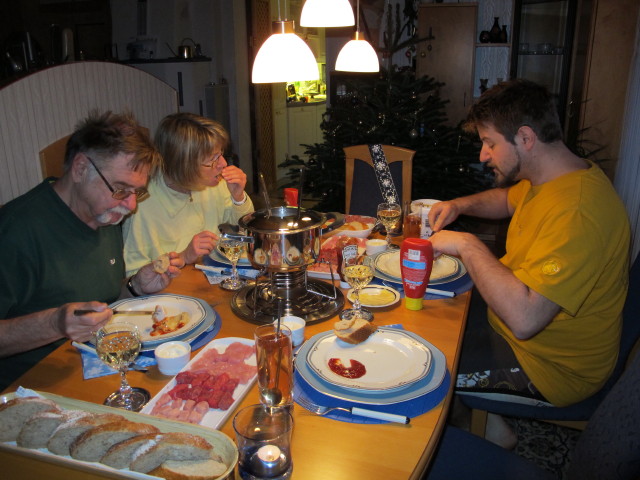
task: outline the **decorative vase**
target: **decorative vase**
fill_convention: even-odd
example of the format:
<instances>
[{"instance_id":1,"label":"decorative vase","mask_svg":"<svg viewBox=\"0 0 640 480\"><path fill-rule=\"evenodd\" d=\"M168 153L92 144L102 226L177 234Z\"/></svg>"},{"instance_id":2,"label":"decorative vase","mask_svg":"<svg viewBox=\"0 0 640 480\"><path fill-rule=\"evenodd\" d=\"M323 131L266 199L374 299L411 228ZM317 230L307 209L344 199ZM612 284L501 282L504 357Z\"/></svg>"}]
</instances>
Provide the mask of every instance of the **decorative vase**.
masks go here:
<instances>
[{"instance_id":1,"label":"decorative vase","mask_svg":"<svg viewBox=\"0 0 640 480\"><path fill-rule=\"evenodd\" d=\"M494 17L494 23L492 27L489 32L490 36L490 40L492 43L496 43L500 42L500 37L501 31L499 23L499 17Z\"/></svg>"},{"instance_id":2,"label":"decorative vase","mask_svg":"<svg viewBox=\"0 0 640 480\"><path fill-rule=\"evenodd\" d=\"M500 34L500 43L507 43L508 41L507 25L503 25Z\"/></svg>"},{"instance_id":3,"label":"decorative vase","mask_svg":"<svg viewBox=\"0 0 640 480\"><path fill-rule=\"evenodd\" d=\"M490 32L485 30L480 33L479 40L482 43L489 43L490 41Z\"/></svg>"}]
</instances>

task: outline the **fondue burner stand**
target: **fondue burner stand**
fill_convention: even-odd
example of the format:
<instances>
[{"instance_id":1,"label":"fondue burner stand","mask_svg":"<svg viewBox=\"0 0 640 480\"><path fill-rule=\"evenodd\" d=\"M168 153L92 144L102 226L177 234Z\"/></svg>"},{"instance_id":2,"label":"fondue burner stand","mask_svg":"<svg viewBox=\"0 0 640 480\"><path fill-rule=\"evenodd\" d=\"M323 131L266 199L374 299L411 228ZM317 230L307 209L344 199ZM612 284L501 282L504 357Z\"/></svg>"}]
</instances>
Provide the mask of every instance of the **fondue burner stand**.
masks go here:
<instances>
[{"instance_id":1,"label":"fondue burner stand","mask_svg":"<svg viewBox=\"0 0 640 480\"><path fill-rule=\"evenodd\" d=\"M341 291L331 284L325 282L308 279L307 273L305 269L287 272L269 272L265 275L257 278L255 284L244 287L235 294L231 303L232 311L241 318L254 323L263 324L272 323L278 316L279 303L282 302L283 314L297 316L305 319L307 324L317 323L332 317L342 310L344 303L344 297Z\"/></svg>"}]
</instances>

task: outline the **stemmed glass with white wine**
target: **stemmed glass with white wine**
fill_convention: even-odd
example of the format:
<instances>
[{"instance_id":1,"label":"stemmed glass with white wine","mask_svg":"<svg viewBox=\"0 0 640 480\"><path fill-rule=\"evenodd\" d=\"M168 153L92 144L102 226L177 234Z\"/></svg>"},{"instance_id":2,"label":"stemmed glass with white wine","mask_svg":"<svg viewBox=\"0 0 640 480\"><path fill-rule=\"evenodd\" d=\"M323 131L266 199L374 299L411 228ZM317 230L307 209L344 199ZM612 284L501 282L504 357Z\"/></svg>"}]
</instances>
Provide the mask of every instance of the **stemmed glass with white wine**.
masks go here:
<instances>
[{"instance_id":1,"label":"stemmed glass with white wine","mask_svg":"<svg viewBox=\"0 0 640 480\"><path fill-rule=\"evenodd\" d=\"M120 372L121 382L120 389L108 396L103 404L114 407L134 411L140 411L150 398L150 394L147 390L137 387L133 388L129 385L126 375L128 368L137 358L141 348L141 341L138 329L134 324L110 322L97 331L95 343L98 356L103 363Z\"/></svg>"},{"instance_id":2,"label":"stemmed glass with white wine","mask_svg":"<svg viewBox=\"0 0 640 480\"><path fill-rule=\"evenodd\" d=\"M353 289L353 308L343 310L340 314L341 319L349 319L361 318L370 321L373 317L373 313L368 310L362 308L360 301L359 294L360 290L369 284L373 278L374 274L371 257L364 255L356 255L342 259L342 272L345 279Z\"/></svg>"},{"instance_id":3,"label":"stemmed glass with white wine","mask_svg":"<svg viewBox=\"0 0 640 480\"><path fill-rule=\"evenodd\" d=\"M377 216L380 222L384 225L386 232L386 236L387 248L393 248L391 245L391 237L390 232L398 227L402 214L401 206L397 203L390 203L386 202L384 203L380 203L377 208Z\"/></svg>"},{"instance_id":4,"label":"stemmed glass with white wine","mask_svg":"<svg viewBox=\"0 0 640 480\"><path fill-rule=\"evenodd\" d=\"M234 291L240 289L246 285L246 282L240 279L237 270L237 264L242 255L245 247L244 243L236 239L226 238L221 238L218 244L219 249L231 263L232 267L232 273L231 277L227 278L220 283L220 286L225 289Z\"/></svg>"}]
</instances>

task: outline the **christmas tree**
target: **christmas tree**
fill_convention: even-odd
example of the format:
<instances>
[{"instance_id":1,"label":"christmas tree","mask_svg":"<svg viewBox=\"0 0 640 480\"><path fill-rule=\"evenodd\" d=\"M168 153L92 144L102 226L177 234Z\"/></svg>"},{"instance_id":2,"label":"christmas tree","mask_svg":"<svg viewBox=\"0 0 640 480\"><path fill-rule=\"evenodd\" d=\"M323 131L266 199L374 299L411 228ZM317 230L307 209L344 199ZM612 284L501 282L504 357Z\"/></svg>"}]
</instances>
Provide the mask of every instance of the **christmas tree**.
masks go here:
<instances>
[{"instance_id":1,"label":"christmas tree","mask_svg":"<svg viewBox=\"0 0 640 480\"><path fill-rule=\"evenodd\" d=\"M305 145L307 161L295 156L278 165L289 170L290 186L297 186L301 166L306 168L304 193L319 201L314 208L324 211L343 211L345 201L345 163L343 147L361 144L386 144L400 146L414 150L412 198L432 198L444 200L479 191L487 187L487 178L478 166L479 145L459 128L445 125L446 117L444 107L446 100L439 97L436 91L441 84L427 76L419 78L410 70L398 70L392 67L375 74L346 82L346 94L328 108L321 126L324 144Z\"/></svg>"}]
</instances>

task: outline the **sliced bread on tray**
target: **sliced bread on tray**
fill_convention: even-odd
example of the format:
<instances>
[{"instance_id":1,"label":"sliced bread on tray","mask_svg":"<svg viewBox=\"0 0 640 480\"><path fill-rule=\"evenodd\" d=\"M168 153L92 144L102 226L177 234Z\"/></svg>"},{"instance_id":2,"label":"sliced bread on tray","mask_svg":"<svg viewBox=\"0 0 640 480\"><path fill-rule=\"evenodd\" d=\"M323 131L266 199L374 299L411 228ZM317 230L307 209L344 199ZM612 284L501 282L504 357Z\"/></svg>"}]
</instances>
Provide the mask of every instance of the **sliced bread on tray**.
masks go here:
<instances>
[{"instance_id":1,"label":"sliced bread on tray","mask_svg":"<svg viewBox=\"0 0 640 480\"><path fill-rule=\"evenodd\" d=\"M205 460L167 461L160 466L150 472L150 474L169 480L215 480L226 471L227 468L225 464L217 460L210 459Z\"/></svg>"},{"instance_id":2,"label":"sliced bread on tray","mask_svg":"<svg viewBox=\"0 0 640 480\"><path fill-rule=\"evenodd\" d=\"M156 434L160 432L155 426L144 423L134 422L125 420L121 421L108 423L97 426L86 431L77 437L70 446L70 456L78 460L91 461L99 461L113 445L139 435Z\"/></svg>"},{"instance_id":3,"label":"sliced bread on tray","mask_svg":"<svg viewBox=\"0 0 640 480\"><path fill-rule=\"evenodd\" d=\"M22 397L15 398L5 403L0 404L0 442L11 441L16 440L23 426L28 419L35 414L42 411L60 411L56 403L50 400L38 397Z\"/></svg>"},{"instance_id":4,"label":"sliced bread on tray","mask_svg":"<svg viewBox=\"0 0 640 480\"><path fill-rule=\"evenodd\" d=\"M102 424L126 420L123 416L117 414L105 413L103 414L90 414L71 419L58 426L47 443L47 449L55 454L62 455L70 455L70 448L72 443L81 435L88 430Z\"/></svg>"},{"instance_id":5,"label":"sliced bread on tray","mask_svg":"<svg viewBox=\"0 0 640 480\"><path fill-rule=\"evenodd\" d=\"M179 432L170 432L161 435L159 441L146 444L134 453L134 457L130 465L130 470L138 472L147 473L155 469L166 461L171 460L183 461L186 460L204 460L210 458L218 459L214 453L212 445L201 437L191 434Z\"/></svg>"}]
</instances>

